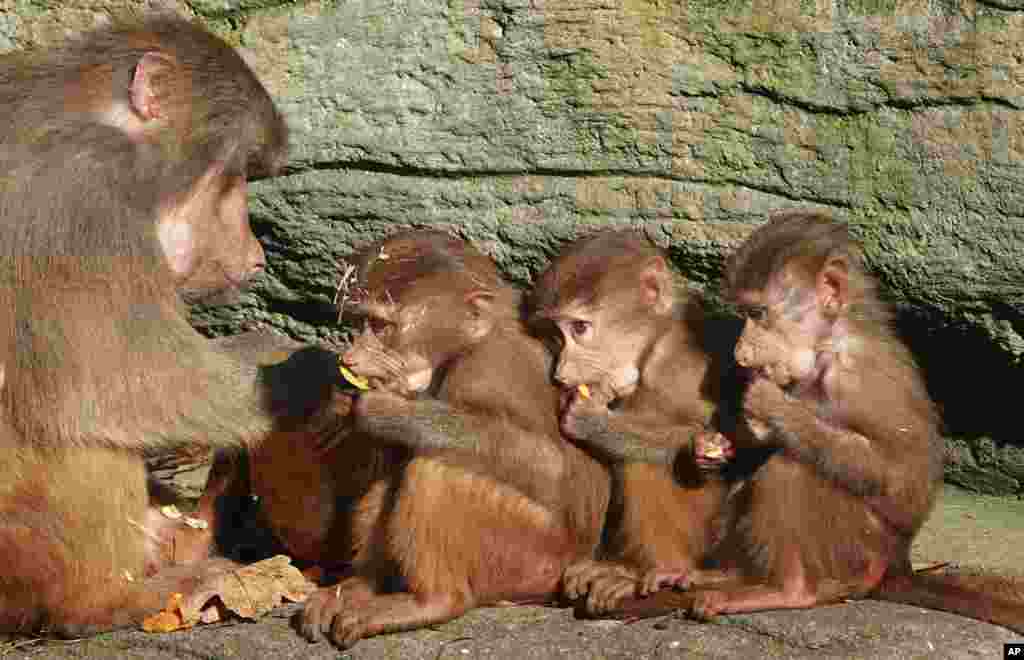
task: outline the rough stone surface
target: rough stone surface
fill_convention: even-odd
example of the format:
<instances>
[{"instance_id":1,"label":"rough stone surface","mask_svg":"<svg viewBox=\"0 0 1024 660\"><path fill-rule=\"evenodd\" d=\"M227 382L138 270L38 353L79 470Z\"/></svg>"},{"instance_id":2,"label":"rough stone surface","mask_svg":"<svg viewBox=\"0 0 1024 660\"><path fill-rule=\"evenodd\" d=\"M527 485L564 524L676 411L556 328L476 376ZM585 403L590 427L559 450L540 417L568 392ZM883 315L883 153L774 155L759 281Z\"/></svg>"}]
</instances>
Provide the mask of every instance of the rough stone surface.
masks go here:
<instances>
[{"instance_id":1,"label":"rough stone surface","mask_svg":"<svg viewBox=\"0 0 1024 660\"><path fill-rule=\"evenodd\" d=\"M196 658L254 660L274 658L339 658L358 660L487 658L493 660L649 658L828 658L840 659L1001 658L1003 643L1024 640L1022 635L958 616L870 600L804 611L769 612L746 616L721 617L708 625L668 617L629 624L575 620L569 610L537 607L518 607L476 610L453 622L417 631L363 640L348 653L340 653L325 643L307 644L288 625L298 607L281 608L259 622L199 627L191 631L160 635L125 632L69 643L24 640L0 646L0 656L7 658L147 658ZM935 512L916 540L912 557L916 566L955 561L998 572L1019 571L1024 559L1024 529L1018 523L1024 512L1024 501L974 495L947 486Z\"/></svg>"},{"instance_id":2,"label":"rough stone surface","mask_svg":"<svg viewBox=\"0 0 1024 660\"><path fill-rule=\"evenodd\" d=\"M1024 382L1024 156L1024 5L1004 0L929 2L922 0L304 0L194 0L187 2L0 0L0 49L42 46L119 8L156 4L195 14L244 50L287 113L296 144L286 176L253 185L252 218L271 259L268 273L242 303L232 308L195 310L195 324L213 335L266 325L303 340L334 342L344 339L332 303L340 263L356 246L400 227L445 227L481 244L514 280L526 284L565 240L598 226L633 226L669 248L680 268L713 291L725 253L770 211L797 206L823 208L849 221L866 245L870 265L901 310L900 325L926 370L934 396L942 403L951 435L951 478L992 492L1021 493L1017 383ZM985 437L1003 458L987 462Z\"/></svg>"},{"instance_id":3,"label":"rough stone surface","mask_svg":"<svg viewBox=\"0 0 1024 660\"><path fill-rule=\"evenodd\" d=\"M170 634L118 633L91 640L61 644L42 642L6 653L5 658L173 659L182 658L290 658L364 660L426 660L472 658L495 660L546 660L551 658L640 660L670 658L752 658L892 660L922 658L1001 658L1004 643L1021 639L1008 630L947 614L901 605L864 601L803 612L773 612L747 616L723 617L708 625L667 617L627 624L612 621L575 621L570 610L535 607L518 607L476 610L455 621L419 631L367 639L343 654L324 642L309 644L293 631L288 622L297 607L282 608L257 623L205 627Z\"/></svg>"}]
</instances>

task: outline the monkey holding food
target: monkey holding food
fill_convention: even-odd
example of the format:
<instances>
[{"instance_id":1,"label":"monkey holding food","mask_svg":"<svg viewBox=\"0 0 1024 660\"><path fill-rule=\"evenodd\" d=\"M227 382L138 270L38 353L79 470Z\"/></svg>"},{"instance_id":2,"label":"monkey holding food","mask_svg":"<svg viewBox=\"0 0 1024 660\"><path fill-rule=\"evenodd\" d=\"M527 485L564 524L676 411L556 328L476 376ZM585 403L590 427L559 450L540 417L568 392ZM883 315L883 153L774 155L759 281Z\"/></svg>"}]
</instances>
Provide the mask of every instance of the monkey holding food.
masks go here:
<instances>
[{"instance_id":1,"label":"monkey holding food","mask_svg":"<svg viewBox=\"0 0 1024 660\"><path fill-rule=\"evenodd\" d=\"M569 568L565 576L565 592L570 599L586 596L589 610L599 613L626 596L645 596L663 587L700 581L706 557L716 542L717 526L730 484L714 472L734 455L732 444L715 426L732 433L738 402L727 400L741 391L730 353L738 328L726 321L708 321L698 295L673 271L664 254L643 237L631 232L607 231L580 240L566 248L538 278L530 300L530 324L559 349L554 378L563 388L561 427L566 436L611 461L617 489L600 561L584 560Z\"/></svg>"},{"instance_id":2,"label":"monkey holding food","mask_svg":"<svg viewBox=\"0 0 1024 660\"><path fill-rule=\"evenodd\" d=\"M549 381L550 359L542 344L528 335L520 319L520 293L502 280L493 262L462 241L440 232L405 232L386 239L363 250L350 302L363 329L342 357L343 366L370 389L359 393L352 405L352 433L337 437L331 460L345 466L351 453L362 456L367 446L402 450L365 483L352 508L336 518L346 528L336 552L353 555L353 574L336 585L323 588L308 599L297 627L311 642L325 637L345 648L365 637L447 621L474 607L500 601L543 602L557 598L563 571L573 562L595 554L609 498L609 478L603 466L560 435L558 425L558 390Z\"/></svg>"},{"instance_id":3,"label":"monkey holding food","mask_svg":"<svg viewBox=\"0 0 1024 660\"><path fill-rule=\"evenodd\" d=\"M726 297L739 307L746 323L735 348L736 359L748 376L741 407L752 433L742 436L755 446L773 451L730 501L725 536L715 555L736 577L685 592L661 591L646 599L628 598L602 602L596 611L625 617L650 616L682 607L698 617L781 608L799 608L867 596L950 611L1024 632L1024 580L988 575L914 573L908 556L913 539L930 513L941 482L943 453L938 416L910 353L890 327L891 309L877 297L875 281L864 268L859 247L844 225L815 212L795 211L778 214L758 229L728 260L724 286Z\"/></svg>"}]
</instances>

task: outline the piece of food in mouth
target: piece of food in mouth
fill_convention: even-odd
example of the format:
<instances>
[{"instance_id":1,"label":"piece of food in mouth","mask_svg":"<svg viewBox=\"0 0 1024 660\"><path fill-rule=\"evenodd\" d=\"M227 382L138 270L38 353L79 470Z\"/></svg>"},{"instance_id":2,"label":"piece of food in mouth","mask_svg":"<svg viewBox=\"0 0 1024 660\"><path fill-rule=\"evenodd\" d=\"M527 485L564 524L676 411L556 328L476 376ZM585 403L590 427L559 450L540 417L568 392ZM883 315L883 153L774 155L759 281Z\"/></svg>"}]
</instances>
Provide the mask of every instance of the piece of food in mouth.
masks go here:
<instances>
[{"instance_id":1,"label":"piece of food in mouth","mask_svg":"<svg viewBox=\"0 0 1024 660\"><path fill-rule=\"evenodd\" d=\"M587 399L591 398L591 393L589 387L585 384L580 384L577 388L580 395L583 399Z\"/></svg>"},{"instance_id":2,"label":"piece of food in mouth","mask_svg":"<svg viewBox=\"0 0 1024 660\"><path fill-rule=\"evenodd\" d=\"M720 444L709 444L705 449L703 453L706 458L713 458L715 459L724 457L726 452L724 446Z\"/></svg>"},{"instance_id":3,"label":"piece of food in mouth","mask_svg":"<svg viewBox=\"0 0 1024 660\"><path fill-rule=\"evenodd\" d=\"M364 391L369 389L369 383L367 379L359 376L354 373L346 367L340 364L339 369L342 376L346 381L358 389Z\"/></svg>"}]
</instances>

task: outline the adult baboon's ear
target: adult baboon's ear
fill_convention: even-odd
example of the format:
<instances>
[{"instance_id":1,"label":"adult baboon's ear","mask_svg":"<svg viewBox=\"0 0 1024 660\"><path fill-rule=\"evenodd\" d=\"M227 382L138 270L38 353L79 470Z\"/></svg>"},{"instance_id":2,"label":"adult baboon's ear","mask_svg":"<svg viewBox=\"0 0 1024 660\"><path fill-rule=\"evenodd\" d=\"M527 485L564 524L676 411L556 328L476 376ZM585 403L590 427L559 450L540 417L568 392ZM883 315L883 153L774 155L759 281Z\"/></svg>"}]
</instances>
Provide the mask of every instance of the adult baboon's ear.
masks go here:
<instances>
[{"instance_id":1,"label":"adult baboon's ear","mask_svg":"<svg viewBox=\"0 0 1024 660\"><path fill-rule=\"evenodd\" d=\"M167 112L165 105L165 93L161 94L160 85L161 79L170 79L174 72L175 64L171 58L159 52L147 52L138 61L133 72L130 88L130 102L132 110L146 121L162 118Z\"/></svg>"}]
</instances>

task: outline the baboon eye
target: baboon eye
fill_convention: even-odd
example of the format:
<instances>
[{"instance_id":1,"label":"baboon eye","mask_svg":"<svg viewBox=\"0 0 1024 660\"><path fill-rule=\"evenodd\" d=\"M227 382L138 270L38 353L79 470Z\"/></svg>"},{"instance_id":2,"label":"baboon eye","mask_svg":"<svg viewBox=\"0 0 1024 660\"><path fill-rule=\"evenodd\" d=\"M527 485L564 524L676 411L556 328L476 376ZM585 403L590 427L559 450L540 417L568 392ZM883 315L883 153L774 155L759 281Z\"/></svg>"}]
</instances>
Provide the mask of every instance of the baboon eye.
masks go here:
<instances>
[{"instance_id":1,"label":"baboon eye","mask_svg":"<svg viewBox=\"0 0 1024 660\"><path fill-rule=\"evenodd\" d=\"M570 331L574 338L578 338L587 334L592 327L590 322L582 320L573 320L570 325Z\"/></svg>"},{"instance_id":2,"label":"baboon eye","mask_svg":"<svg viewBox=\"0 0 1024 660\"><path fill-rule=\"evenodd\" d=\"M749 319L755 322L760 322L766 319L767 313L765 307L749 307L744 310L744 316Z\"/></svg>"},{"instance_id":3,"label":"baboon eye","mask_svg":"<svg viewBox=\"0 0 1024 660\"><path fill-rule=\"evenodd\" d=\"M369 317L366 322L371 332L379 337L384 337L390 334L394 327L394 324L384 319L373 317Z\"/></svg>"}]
</instances>

